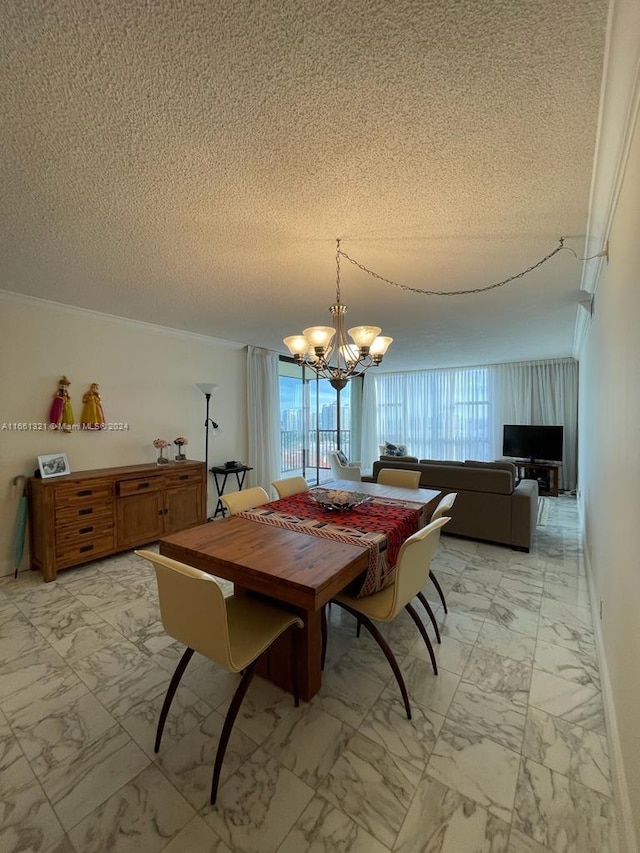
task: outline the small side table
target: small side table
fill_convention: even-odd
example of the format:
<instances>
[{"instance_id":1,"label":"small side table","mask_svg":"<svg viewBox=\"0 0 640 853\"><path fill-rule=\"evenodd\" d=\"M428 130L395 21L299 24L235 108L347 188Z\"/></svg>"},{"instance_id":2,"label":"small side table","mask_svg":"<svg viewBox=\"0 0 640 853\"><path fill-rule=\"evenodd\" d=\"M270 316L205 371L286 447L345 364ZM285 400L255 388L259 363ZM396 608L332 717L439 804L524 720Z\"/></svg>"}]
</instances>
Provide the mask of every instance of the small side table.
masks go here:
<instances>
[{"instance_id":1,"label":"small side table","mask_svg":"<svg viewBox=\"0 0 640 853\"><path fill-rule=\"evenodd\" d=\"M209 470L214 476L218 497L217 505L213 516L214 520L220 512L225 517L225 508L221 498L225 490L228 476L232 474L236 475L238 490L242 490L247 472L253 470L252 466L238 465L231 467L223 466L213 466ZM220 474L223 478L221 483L218 478Z\"/></svg>"}]
</instances>

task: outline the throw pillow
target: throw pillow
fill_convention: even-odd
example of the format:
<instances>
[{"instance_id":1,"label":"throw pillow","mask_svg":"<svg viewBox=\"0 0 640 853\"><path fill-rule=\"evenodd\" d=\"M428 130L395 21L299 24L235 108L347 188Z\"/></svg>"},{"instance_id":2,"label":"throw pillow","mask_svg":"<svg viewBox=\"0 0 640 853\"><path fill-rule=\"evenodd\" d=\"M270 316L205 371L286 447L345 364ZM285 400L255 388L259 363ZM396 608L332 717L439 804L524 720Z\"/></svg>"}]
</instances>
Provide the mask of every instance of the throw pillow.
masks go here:
<instances>
[{"instance_id":1,"label":"throw pillow","mask_svg":"<svg viewBox=\"0 0 640 853\"><path fill-rule=\"evenodd\" d=\"M404 449L401 448L394 444L389 442L385 442L385 450L384 455L391 456L400 457L406 455Z\"/></svg>"},{"instance_id":2,"label":"throw pillow","mask_svg":"<svg viewBox=\"0 0 640 853\"><path fill-rule=\"evenodd\" d=\"M339 449L336 453L338 460L339 461L341 465L347 466L349 464L346 455L340 450Z\"/></svg>"}]
</instances>

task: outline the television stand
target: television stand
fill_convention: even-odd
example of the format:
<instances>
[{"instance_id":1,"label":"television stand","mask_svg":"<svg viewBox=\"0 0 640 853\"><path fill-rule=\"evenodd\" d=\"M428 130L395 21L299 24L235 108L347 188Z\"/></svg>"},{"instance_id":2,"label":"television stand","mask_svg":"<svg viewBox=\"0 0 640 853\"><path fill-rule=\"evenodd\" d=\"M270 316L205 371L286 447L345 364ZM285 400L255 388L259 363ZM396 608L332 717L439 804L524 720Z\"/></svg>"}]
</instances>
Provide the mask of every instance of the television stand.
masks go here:
<instances>
[{"instance_id":1,"label":"television stand","mask_svg":"<svg viewBox=\"0 0 640 853\"><path fill-rule=\"evenodd\" d=\"M550 462L544 462L532 460L516 460L515 463L517 470L519 479L534 479L538 481L540 496L546 496L557 497L559 489L559 470L562 463Z\"/></svg>"}]
</instances>

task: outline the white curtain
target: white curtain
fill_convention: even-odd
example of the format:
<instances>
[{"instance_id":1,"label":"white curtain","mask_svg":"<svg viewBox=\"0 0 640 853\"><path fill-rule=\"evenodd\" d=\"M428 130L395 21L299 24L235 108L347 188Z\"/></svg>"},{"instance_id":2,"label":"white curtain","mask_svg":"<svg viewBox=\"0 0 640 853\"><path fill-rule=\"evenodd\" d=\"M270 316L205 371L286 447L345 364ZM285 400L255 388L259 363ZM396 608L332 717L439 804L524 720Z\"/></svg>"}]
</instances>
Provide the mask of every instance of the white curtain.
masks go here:
<instances>
[{"instance_id":1,"label":"white curtain","mask_svg":"<svg viewBox=\"0 0 640 853\"><path fill-rule=\"evenodd\" d=\"M576 484L577 432L577 363L572 359L556 360L434 370L395 374L366 374L363 401L362 463L369 467L379 455L378 445L388 442L407 445L409 454L420 458L463 461L467 459L486 461L501 458L503 424L564 425L564 450L560 481L561 489L574 489Z\"/></svg>"},{"instance_id":2,"label":"white curtain","mask_svg":"<svg viewBox=\"0 0 640 853\"><path fill-rule=\"evenodd\" d=\"M249 346L247 354L247 400L248 422L248 465L255 469L250 473L249 482L253 485L263 486L270 495L270 483L280 477L280 444L278 354L267 350Z\"/></svg>"},{"instance_id":3,"label":"white curtain","mask_svg":"<svg viewBox=\"0 0 640 853\"><path fill-rule=\"evenodd\" d=\"M366 404L375 398L376 441L369 440L366 446L367 454L378 457L378 445L387 442L407 445L409 454L421 458L464 461L466 459L487 460L489 451L487 376L486 368L469 368L422 371L413 373L368 375L365 390ZM371 409L365 404L364 412L370 416ZM374 388L366 389L372 379Z\"/></svg>"},{"instance_id":4,"label":"white curtain","mask_svg":"<svg viewBox=\"0 0 640 853\"><path fill-rule=\"evenodd\" d=\"M377 412L377 399L375 375L367 374L363 377L361 435L360 457L362 471L368 472L372 468L373 462L379 458L378 446L380 442L378 435Z\"/></svg>"},{"instance_id":5,"label":"white curtain","mask_svg":"<svg viewBox=\"0 0 640 853\"><path fill-rule=\"evenodd\" d=\"M509 424L563 425L563 460L560 472L560 489L575 489L577 480L577 428L578 364L573 358L553 360L493 365L489 367L491 395L493 400L492 413L492 456L500 456L502 451L502 425Z\"/></svg>"}]
</instances>

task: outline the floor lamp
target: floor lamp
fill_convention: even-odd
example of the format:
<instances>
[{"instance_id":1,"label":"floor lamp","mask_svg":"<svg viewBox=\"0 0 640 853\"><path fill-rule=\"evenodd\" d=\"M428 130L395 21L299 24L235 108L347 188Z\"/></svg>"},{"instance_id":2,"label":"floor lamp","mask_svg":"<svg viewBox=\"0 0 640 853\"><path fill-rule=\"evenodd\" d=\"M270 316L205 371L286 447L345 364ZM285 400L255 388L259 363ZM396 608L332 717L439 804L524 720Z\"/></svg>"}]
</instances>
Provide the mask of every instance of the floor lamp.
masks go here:
<instances>
[{"instance_id":1,"label":"floor lamp","mask_svg":"<svg viewBox=\"0 0 640 853\"><path fill-rule=\"evenodd\" d=\"M205 500L208 501L208 480L209 468L208 460L209 430L210 427L215 430L219 429L219 425L210 417L210 400L212 395L218 387L218 384L208 383L198 383L197 386L205 396L206 400L206 415L204 424L205 428L205 458L207 493Z\"/></svg>"}]
</instances>

